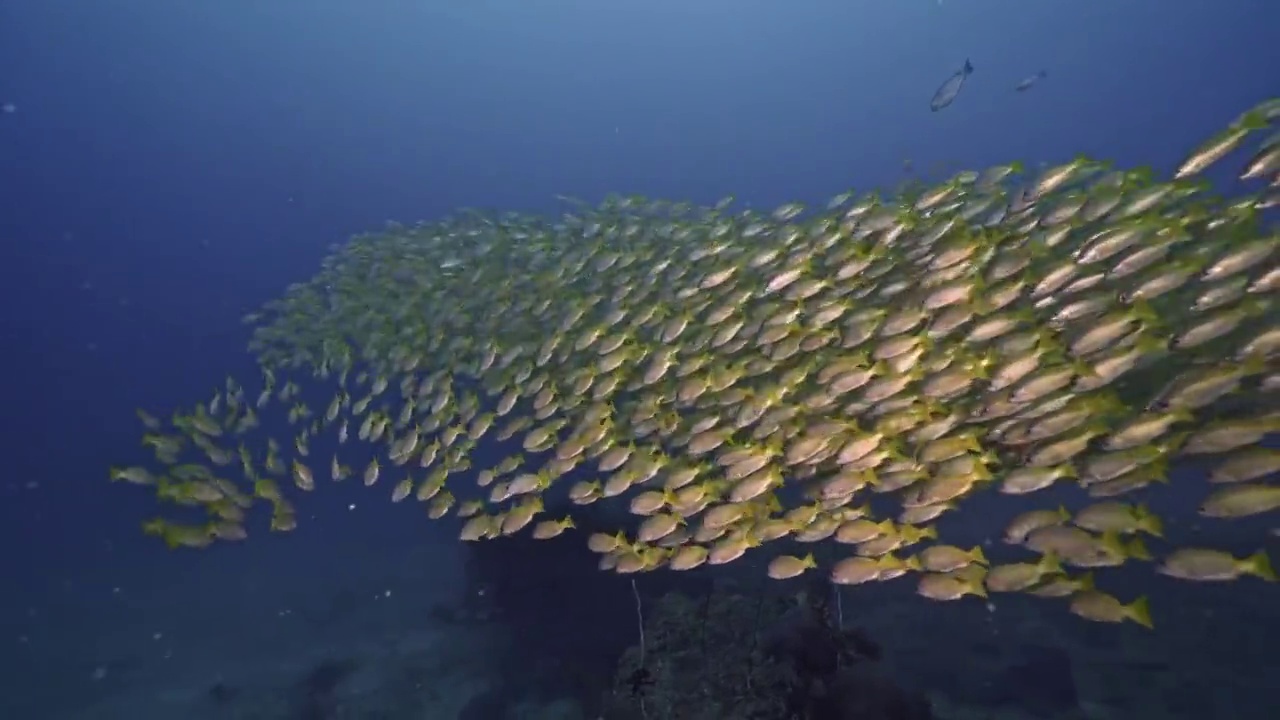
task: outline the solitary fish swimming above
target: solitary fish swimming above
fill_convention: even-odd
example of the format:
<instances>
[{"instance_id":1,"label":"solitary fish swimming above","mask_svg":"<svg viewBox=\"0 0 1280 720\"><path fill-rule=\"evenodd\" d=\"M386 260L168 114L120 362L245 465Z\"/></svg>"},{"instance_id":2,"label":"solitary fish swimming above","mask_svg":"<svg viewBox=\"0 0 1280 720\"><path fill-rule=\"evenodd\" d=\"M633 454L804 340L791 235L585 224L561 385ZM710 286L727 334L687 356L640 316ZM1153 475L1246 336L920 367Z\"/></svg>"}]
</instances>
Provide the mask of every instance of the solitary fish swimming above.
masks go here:
<instances>
[{"instance_id":1,"label":"solitary fish swimming above","mask_svg":"<svg viewBox=\"0 0 1280 720\"><path fill-rule=\"evenodd\" d=\"M1015 87L1015 92L1025 92L1047 76L1047 71L1041 70L1035 74L1027 77L1018 83Z\"/></svg>"},{"instance_id":2,"label":"solitary fish swimming above","mask_svg":"<svg viewBox=\"0 0 1280 720\"><path fill-rule=\"evenodd\" d=\"M961 90L968 75L972 73L974 69L969 60L966 60L963 67L952 75L937 89L930 103L931 110L935 112L950 105Z\"/></svg>"}]
</instances>

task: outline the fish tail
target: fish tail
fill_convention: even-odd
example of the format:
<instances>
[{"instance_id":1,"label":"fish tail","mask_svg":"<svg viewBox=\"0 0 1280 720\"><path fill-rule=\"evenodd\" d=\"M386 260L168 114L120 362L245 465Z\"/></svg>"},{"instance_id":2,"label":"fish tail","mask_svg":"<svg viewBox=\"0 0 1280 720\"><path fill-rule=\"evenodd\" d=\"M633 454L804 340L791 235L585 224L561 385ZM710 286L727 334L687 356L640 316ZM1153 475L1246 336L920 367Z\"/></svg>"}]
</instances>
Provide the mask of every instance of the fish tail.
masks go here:
<instances>
[{"instance_id":1,"label":"fish tail","mask_svg":"<svg viewBox=\"0 0 1280 720\"><path fill-rule=\"evenodd\" d=\"M1258 552L1246 559L1246 567L1248 572L1266 581L1273 582L1277 581L1277 576L1271 565L1269 558L1264 550L1259 550Z\"/></svg>"},{"instance_id":2,"label":"fish tail","mask_svg":"<svg viewBox=\"0 0 1280 720\"><path fill-rule=\"evenodd\" d=\"M979 577L967 581L967 588L969 593L978 597L985 598L989 597L983 579Z\"/></svg>"},{"instance_id":3,"label":"fish tail","mask_svg":"<svg viewBox=\"0 0 1280 720\"><path fill-rule=\"evenodd\" d=\"M1153 623L1151 617L1147 598L1144 596L1138 598L1128 606L1125 606L1125 614L1127 618L1140 625L1148 629L1153 629Z\"/></svg>"},{"instance_id":4,"label":"fish tail","mask_svg":"<svg viewBox=\"0 0 1280 720\"><path fill-rule=\"evenodd\" d=\"M1087 572L1078 578L1078 592L1084 592L1091 591L1095 589L1093 572Z\"/></svg>"}]
</instances>

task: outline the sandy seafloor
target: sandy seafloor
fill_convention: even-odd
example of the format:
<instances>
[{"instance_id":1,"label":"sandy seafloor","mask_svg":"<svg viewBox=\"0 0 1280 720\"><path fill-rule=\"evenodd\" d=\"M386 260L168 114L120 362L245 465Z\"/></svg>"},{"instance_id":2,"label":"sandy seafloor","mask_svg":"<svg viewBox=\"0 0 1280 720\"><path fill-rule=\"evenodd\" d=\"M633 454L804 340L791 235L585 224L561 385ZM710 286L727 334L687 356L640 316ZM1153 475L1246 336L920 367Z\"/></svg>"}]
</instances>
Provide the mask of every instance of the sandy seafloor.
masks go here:
<instances>
[{"instance_id":1,"label":"sandy seafloor","mask_svg":"<svg viewBox=\"0 0 1280 720\"><path fill-rule=\"evenodd\" d=\"M261 544L205 554L196 562L175 552L168 567L128 571L105 566L81 576L62 578L23 608L4 614L4 635L11 643L0 659L0 674L8 688L0 697L0 718L24 720L306 719L305 679L326 659L344 663L318 717L453 720L470 699L492 686L506 638L501 624L443 622L430 608L458 602L463 557L454 544L424 544L388 552L385 547L350 545L342 557L301 554L303 544ZM913 583L845 589L844 613L884 646L883 670L894 680L929 693L936 717L961 719L1045 717L1017 707L1017 698L1055 693L1072 680L1080 701L1075 711L1049 713L1052 717L1130 720L1136 718L1270 720L1280 717L1280 634L1274 589L1251 577L1234 584L1188 585L1161 578L1134 586L1150 595L1159 631L1084 623L1049 601L996 597L991 607L975 597L943 607L912 596ZM581 718L571 701L525 708L522 718ZM217 703L211 690L220 683L234 694ZM635 622L630 608L620 608L620 622ZM1028 647L1039 663L1027 670Z\"/></svg>"}]
</instances>

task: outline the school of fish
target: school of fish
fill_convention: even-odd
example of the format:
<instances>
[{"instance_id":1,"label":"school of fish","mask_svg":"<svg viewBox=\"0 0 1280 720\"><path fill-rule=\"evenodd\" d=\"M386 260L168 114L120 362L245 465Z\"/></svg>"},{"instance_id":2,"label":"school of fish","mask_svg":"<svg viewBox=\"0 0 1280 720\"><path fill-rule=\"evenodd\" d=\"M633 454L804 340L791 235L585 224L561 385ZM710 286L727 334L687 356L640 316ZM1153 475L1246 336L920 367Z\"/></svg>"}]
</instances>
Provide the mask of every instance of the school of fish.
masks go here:
<instances>
[{"instance_id":1,"label":"school of fish","mask_svg":"<svg viewBox=\"0 0 1280 720\"><path fill-rule=\"evenodd\" d=\"M1280 99L1258 105L1194 151L1168 182L1083 157L1030 175L1015 162L885 197L844 193L817 210L790 203L768 213L642 199L612 197L596 208L577 201L560 219L467 211L441 222L357 236L326 259L319 273L247 317L263 380L251 388L231 377L207 400L163 418L138 410L155 464L113 468L111 479L146 486L179 509L142 526L175 548L245 539L247 515L264 506L273 532L297 526L296 498L313 491L322 476L389 488L390 500L421 503L428 518L456 516L463 541L525 533L544 540L573 529L570 518L547 517L543 502L612 503L636 516L634 526L584 538L604 570L625 573L727 564L770 542L827 543L840 559L817 571L813 553L776 555L766 571L778 580L818 571L845 586L911 576L922 596L941 601L1001 592L1050 597L1090 621L1152 623L1145 597L1120 599L1095 586L1094 571L1146 562L1154 572L1195 582L1277 577L1263 551L1243 558L1211 547L1163 547L1161 522L1134 495L1166 481L1170 464L1199 464L1204 522L1224 522L1280 509L1280 452L1262 442L1280 429L1280 234L1261 215L1280 203ZM1026 562L990 564L982 550L945 544L938 530L976 494L1018 495L1026 508L1002 532L1004 542L1025 548ZM1240 198L1215 195L1197 174L1227 161L1253 186ZM1090 504L1074 513L1036 496L1049 486L1073 486ZM260 415L279 410L294 430L288 441L261 436ZM332 398L315 408L302 400L322 392Z\"/></svg>"}]
</instances>

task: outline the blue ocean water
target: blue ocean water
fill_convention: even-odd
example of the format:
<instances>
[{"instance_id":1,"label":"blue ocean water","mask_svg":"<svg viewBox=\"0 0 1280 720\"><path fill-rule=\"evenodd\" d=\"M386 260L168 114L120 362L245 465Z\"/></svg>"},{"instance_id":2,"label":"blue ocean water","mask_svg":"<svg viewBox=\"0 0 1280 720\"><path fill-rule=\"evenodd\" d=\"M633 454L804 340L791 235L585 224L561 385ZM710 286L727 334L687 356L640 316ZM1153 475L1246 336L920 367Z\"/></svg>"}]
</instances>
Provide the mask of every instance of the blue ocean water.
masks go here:
<instances>
[{"instance_id":1,"label":"blue ocean water","mask_svg":"<svg viewBox=\"0 0 1280 720\"><path fill-rule=\"evenodd\" d=\"M457 530L348 486L317 494L297 532L199 552L169 552L137 529L154 505L145 493L108 485L105 469L140 457L135 406L158 412L207 398L226 376L254 377L242 315L312 274L332 244L389 220L437 219L460 207L556 213L556 193L597 201L614 191L712 203L728 193L756 207L824 199L847 188L872 189L1012 160L1054 164L1083 153L1168 174L1192 147L1255 103L1280 93L1280 5L1262 0L1000 1L996 0L599 2L435 1L217 2L0 2L0 325L6 374L0 513L0 717L28 719L262 717L456 717L501 674L522 673L498 623L442 623L438 613L469 589ZM1082 717L1276 717L1280 591L1257 581L1222 587L1134 586L1167 601L1159 632L1035 620L1034 612L944 608L894 595L900 614L865 605L894 679L927 692L945 686L937 717L1016 716L1016 702L986 713L973 686L1028 681L1003 674L953 676L976 663L971 644L1071 645ZM623 628L544 627L548 647L578 633L632 633L635 620L629 585L602 590L603 618L619 617ZM976 69L953 106L930 113L930 95L968 59ZM299 683L331 677L336 689L310 705ZM257 714L227 714L275 688L280 698ZM1018 81L1043 69L1048 76L1024 94L1012 91ZM991 530L974 517L973 535Z\"/></svg>"}]
</instances>

